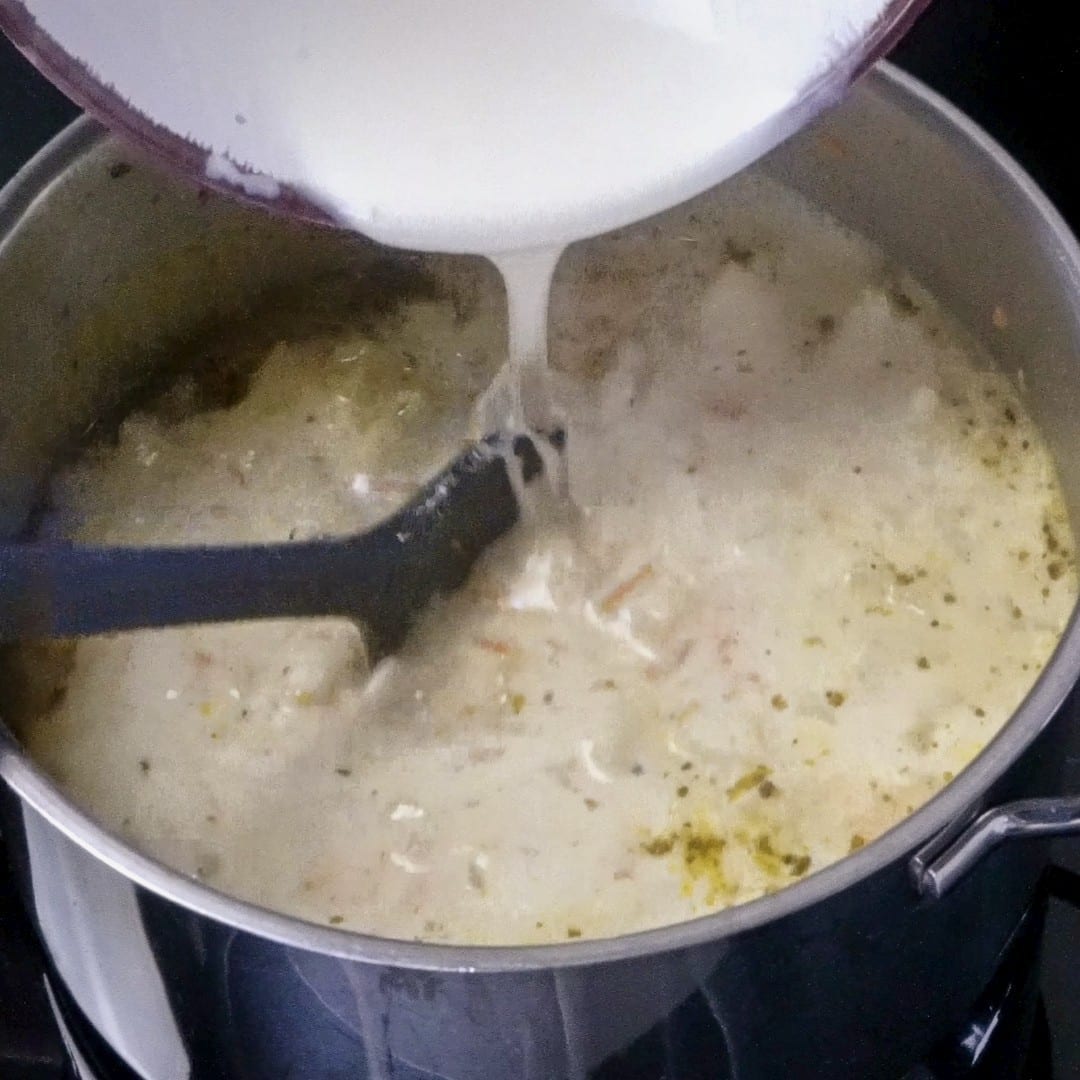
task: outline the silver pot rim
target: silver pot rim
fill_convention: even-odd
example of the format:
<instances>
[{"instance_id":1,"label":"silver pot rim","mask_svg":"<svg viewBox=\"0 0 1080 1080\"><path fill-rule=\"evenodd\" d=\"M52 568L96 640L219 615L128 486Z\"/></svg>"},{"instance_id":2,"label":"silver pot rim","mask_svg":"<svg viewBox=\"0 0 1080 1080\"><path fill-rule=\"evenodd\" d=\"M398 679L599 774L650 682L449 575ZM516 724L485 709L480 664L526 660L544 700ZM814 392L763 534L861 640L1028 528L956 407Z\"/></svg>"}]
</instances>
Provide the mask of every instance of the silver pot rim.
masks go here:
<instances>
[{"instance_id":1,"label":"silver pot rim","mask_svg":"<svg viewBox=\"0 0 1080 1080\"><path fill-rule=\"evenodd\" d=\"M356 961L421 970L486 973L561 968L622 961L719 942L797 913L851 887L891 863L905 858L936 834L969 819L988 790L1048 725L1073 687L1080 669L1080 608L1078 604L1051 659L1009 721L979 756L936 796L866 847L771 895L692 920L616 937L547 945L485 946L434 944L388 939L311 923L229 896L143 855L82 811L34 764L0 723L0 777L14 792L65 835L118 872L152 892L208 918L291 947ZM988 167L1027 201L1071 277L1080 285L1080 246L1059 214L1026 172L974 122L916 79L883 62L866 77L876 88L917 108L973 146ZM0 256L25 213L69 167L108 135L95 121L84 117L74 122L41 150L0 192Z\"/></svg>"}]
</instances>

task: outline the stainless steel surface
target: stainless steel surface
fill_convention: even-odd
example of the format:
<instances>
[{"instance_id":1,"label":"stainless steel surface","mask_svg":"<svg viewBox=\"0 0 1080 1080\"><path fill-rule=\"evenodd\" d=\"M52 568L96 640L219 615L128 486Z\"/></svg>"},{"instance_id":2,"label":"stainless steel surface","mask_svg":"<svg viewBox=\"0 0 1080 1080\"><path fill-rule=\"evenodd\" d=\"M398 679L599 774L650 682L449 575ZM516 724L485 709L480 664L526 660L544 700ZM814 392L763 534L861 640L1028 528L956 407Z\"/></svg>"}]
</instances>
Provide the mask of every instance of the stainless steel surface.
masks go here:
<instances>
[{"instance_id":1,"label":"stainless steel surface","mask_svg":"<svg viewBox=\"0 0 1080 1080\"><path fill-rule=\"evenodd\" d=\"M943 846L936 839L912 858L912 869L916 885L921 893L933 899L939 899L958 884L982 860L1005 841L1046 839L1080 834L1080 796L1023 800L988 810L956 837Z\"/></svg>"},{"instance_id":2,"label":"stainless steel surface","mask_svg":"<svg viewBox=\"0 0 1080 1080\"><path fill-rule=\"evenodd\" d=\"M383 1077L459 1080L597 1078L664 1072L666 1076L888 1078L900 1074L958 1022L985 985L1033 893L1046 860L1043 843L1002 844L937 902L918 896L908 863L933 837L993 805L1057 794L1063 734L1077 712L1070 695L1080 664L1080 633L1074 618L1055 656L1000 737L937 798L867 848L771 897L681 925L611 940L525 948L462 948L380 940L303 923L231 899L145 858L79 812L6 736L0 743L4 832L33 919L64 984L103 1036L147 1078ZM116 170L124 150L83 123L48 148L0 203L0 337L4 405L0 420L0 520L9 536L19 529L52 453L128 379L157 359L145 342L167 341L209 308L226 313L269 284L333 264L373 272L378 260L373 246L324 233L308 234L186 191L144 169ZM857 87L850 100L761 165L873 239L942 298L1004 367L1023 371L1033 409L1058 456L1074 520L1080 507L1080 418L1070 404L1080 344L1080 252L1054 212L1002 153L935 97L887 69ZM898 990L921 1005L916 1016L896 1012ZM997 306L1010 314L1005 330L994 327Z\"/></svg>"},{"instance_id":3,"label":"stainless steel surface","mask_svg":"<svg viewBox=\"0 0 1080 1080\"><path fill-rule=\"evenodd\" d=\"M155 548L92 546L52 540L0 544L0 641L79 636L142 628L248 619L323 615L353 618L365 628L369 656L373 660L401 647L414 621L435 596L460 587L479 555L517 523L520 509L508 468L518 469L527 483L544 471L541 456L529 436L496 436L471 445L399 511L366 533L289 543Z\"/></svg>"}]
</instances>

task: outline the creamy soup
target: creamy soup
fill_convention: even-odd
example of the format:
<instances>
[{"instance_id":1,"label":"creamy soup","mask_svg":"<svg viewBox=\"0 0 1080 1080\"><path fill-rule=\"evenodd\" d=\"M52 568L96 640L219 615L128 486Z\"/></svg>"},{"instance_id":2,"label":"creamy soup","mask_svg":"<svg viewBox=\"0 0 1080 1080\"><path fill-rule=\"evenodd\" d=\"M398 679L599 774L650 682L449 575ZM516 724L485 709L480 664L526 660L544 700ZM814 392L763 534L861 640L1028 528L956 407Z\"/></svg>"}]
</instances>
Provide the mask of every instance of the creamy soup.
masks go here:
<instances>
[{"instance_id":1,"label":"creamy soup","mask_svg":"<svg viewBox=\"0 0 1080 1080\"><path fill-rule=\"evenodd\" d=\"M317 922L393 937L476 943L544 942L612 935L679 921L781 889L872 841L954 778L1001 728L1050 656L1076 598L1073 543L1050 456L1024 405L1023 385L995 371L929 297L870 246L777 187L744 177L709 199L568 252L555 274L551 330L556 393L568 420L570 507L542 499L456 595L430 611L405 651L369 670L360 628L332 619L146 631L82 641L63 653L65 691L20 728L29 750L77 800L137 847L223 891ZM100 541L148 544L290 538L363 529L388 513L454 453L471 427L470 410L506 351L497 295L466 308L435 295L410 299L376 323L283 341L268 350L241 401L227 409L191 410L189 382L123 423L116 444L94 448L56 478L52 527Z\"/></svg>"}]
</instances>

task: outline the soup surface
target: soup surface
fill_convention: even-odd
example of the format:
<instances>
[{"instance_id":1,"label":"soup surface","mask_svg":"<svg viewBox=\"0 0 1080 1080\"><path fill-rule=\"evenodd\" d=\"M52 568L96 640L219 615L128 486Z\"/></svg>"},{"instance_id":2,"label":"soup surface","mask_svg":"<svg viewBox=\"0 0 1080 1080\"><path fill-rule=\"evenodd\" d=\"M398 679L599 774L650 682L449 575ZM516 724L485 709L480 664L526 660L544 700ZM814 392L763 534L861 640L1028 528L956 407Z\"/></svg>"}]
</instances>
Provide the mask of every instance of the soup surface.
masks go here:
<instances>
[{"instance_id":1,"label":"soup surface","mask_svg":"<svg viewBox=\"0 0 1080 1080\"><path fill-rule=\"evenodd\" d=\"M527 943L611 935L686 919L784 887L871 841L943 787L1001 728L1051 654L1076 598L1073 543L1050 457L1024 407L1022 386L993 371L920 288L894 271L870 245L761 179L742 178L690 206L567 252L555 276L551 330L557 388L568 417L571 508L541 501L514 534L488 555L464 590L430 612L406 651L369 671L361 630L342 620L271 622L123 634L53 650L65 689L19 724L27 747L79 802L140 848L220 889L305 919L393 937L476 943ZM285 538L360 530L387 514L454 453L469 430L471 406L506 352L497 283L477 273L468 305L436 292L408 299L372 323L283 340L269 349L238 403L201 410L190 378L122 424L116 444L94 448L56 478L50 528L101 541L149 544Z\"/></svg>"}]
</instances>

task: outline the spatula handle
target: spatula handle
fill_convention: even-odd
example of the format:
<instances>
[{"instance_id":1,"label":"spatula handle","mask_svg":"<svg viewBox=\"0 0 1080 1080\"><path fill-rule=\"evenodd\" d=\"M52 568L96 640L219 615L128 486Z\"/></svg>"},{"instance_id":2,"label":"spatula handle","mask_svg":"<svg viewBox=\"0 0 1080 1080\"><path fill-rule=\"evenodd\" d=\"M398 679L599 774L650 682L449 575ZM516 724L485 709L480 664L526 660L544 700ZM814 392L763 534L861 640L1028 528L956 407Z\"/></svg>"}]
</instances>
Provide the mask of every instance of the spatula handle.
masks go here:
<instances>
[{"instance_id":1,"label":"spatula handle","mask_svg":"<svg viewBox=\"0 0 1080 1080\"><path fill-rule=\"evenodd\" d=\"M303 544L290 551L283 545L220 547L146 548L100 547L52 543L0 547L0 640L34 637L68 637L187 623L238 620L270 615L326 615L332 607L332 556L339 553L333 544Z\"/></svg>"}]
</instances>

